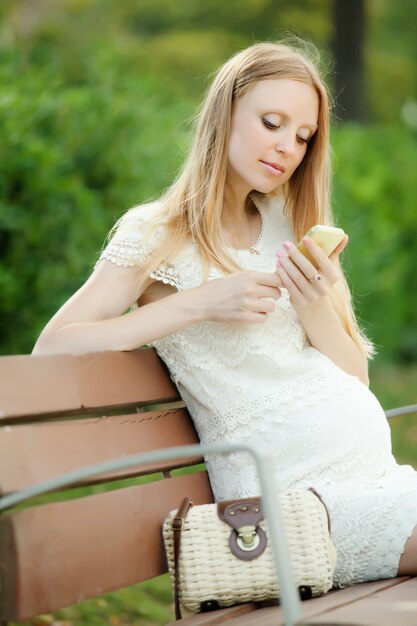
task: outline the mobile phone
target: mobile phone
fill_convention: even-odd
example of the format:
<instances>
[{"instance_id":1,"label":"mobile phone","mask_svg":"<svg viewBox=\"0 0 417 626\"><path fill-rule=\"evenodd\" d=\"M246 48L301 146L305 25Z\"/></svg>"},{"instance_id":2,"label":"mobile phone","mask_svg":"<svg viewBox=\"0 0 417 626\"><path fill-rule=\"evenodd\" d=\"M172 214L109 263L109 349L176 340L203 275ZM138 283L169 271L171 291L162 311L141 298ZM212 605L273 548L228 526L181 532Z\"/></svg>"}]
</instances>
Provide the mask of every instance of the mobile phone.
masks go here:
<instances>
[{"instance_id":1,"label":"mobile phone","mask_svg":"<svg viewBox=\"0 0 417 626\"><path fill-rule=\"evenodd\" d=\"M325 253L328 256L334 251L341 242L345 236L345 233L343 229L324 225L315 225L305 234L314 240ZM306 249L302 242L299 242L298 248L315 267L317 264L316 260L312 258L308 251Z\"/></svg>"}]
</instances>

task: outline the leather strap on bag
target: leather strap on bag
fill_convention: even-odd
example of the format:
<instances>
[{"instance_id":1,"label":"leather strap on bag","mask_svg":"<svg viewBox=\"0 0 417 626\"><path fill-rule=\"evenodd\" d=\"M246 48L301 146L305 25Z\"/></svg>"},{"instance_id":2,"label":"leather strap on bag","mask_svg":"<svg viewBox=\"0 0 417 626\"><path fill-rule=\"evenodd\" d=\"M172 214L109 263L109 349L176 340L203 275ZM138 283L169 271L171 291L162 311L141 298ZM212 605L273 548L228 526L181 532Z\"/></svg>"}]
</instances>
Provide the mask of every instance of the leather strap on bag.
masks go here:
<instances>
[{"instance_id":1,"label":"leather strap on bag","mask_svg":"<svg viewBox=\"0 0 417 626\"><path fill-rule=\"evenodd\" d=\"M263 519L261 500L258 496L239 500L224 501L217 504L217 513L220 520L225 523L232 529L229 538L229 547L233 555L237 558L241 560L249 561L257 558L264 552L267 545L267 538L265 532L259 525Z\"/></svg>"},{"instance_id":2,"label":"leather strap on bag","mask_svg":"<svg viewBox=\"0 0 417 626\"><path fill-rule=\"evenodd\" d=\"M322 498L316 490L312 487L311 487L307 490L310 491L319 499L325 510L327 518L327 522L329 534L331 534L331 525L330 516L327 507Z\"/></svg>"},{"instance_id":3,"label":"leather strap on bag","mask_svg":"<svg viewBox=\"0 0 417 626\"><path fill-rule=\"evenodd\" d=\"M176 619L178 620L182 618L179 598L179 562L181 539L181 533L183 528L184 522L189 510L194 505L190 497L185 497L172 521L174 552L174 589L175 611Z\"/></svg>"}]
</instances>

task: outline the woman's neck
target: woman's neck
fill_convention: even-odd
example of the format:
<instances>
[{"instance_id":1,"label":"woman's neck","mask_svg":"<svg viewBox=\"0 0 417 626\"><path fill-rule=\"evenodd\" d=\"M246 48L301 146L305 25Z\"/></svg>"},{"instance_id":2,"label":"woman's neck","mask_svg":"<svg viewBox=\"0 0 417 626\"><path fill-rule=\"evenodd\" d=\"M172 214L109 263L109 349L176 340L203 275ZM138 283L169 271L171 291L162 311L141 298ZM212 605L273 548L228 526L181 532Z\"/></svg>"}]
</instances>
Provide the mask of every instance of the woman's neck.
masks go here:
<instances>
[{"instance_id":1,"label":"woman's neck","mask_svg":"<svg viewBox=\"0 0 417 626\"><path fill-rule=\"evenodd\" d=\"M233 207L234 210L225 207L222 218L222 225L226 238L232 247L240 249L247 249L253 246L259 236L259 232L262 226L262 220L257 208L249 195L245 199L243 206L237 207Z\"/></svg>"}]
</instances>

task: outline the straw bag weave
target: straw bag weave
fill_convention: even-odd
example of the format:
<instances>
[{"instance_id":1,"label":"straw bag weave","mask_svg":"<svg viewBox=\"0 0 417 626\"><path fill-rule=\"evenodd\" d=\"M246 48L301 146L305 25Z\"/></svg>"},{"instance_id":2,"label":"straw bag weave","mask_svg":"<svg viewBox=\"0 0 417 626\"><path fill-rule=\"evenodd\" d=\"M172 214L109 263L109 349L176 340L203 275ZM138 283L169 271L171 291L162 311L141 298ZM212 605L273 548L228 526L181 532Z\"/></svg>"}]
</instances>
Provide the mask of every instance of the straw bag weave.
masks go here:
<instances>
[{"instance_id":1,"label":"straw bag weave","mask_svg":"<svg viewBox=\"0 0 417 626\"><path fill-rule=\"evenodd\" d=\"M170 512L163 525L163 534L171 582L174 590L177 620L181 617L180 604L192 613L252 601L259 601L279 598L280 590L275 571L274 560L266 526L263 518L261 498L249 498L205 505L193 506L191 498L185 498L179 510ZM336 562L336 551L330 539L326 508L312 490L301 490L283 494L279 497L294 576L302 599L326 593L331 588Z\"/></svg>"}]
</instances>

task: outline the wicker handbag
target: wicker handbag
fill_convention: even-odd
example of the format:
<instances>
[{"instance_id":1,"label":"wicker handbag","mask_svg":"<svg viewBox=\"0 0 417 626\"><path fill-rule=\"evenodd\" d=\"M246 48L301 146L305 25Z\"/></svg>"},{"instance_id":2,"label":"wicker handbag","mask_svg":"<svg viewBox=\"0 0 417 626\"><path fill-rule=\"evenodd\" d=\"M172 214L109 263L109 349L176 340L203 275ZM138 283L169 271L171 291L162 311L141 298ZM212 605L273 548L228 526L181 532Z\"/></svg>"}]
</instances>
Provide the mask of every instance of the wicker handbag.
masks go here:
<instances>
[{"instance_id":1,"label":"wicker handbag","mask_svg":"<svg viewBox=\"0 0 417 626\"><path fill-rule=\"evenodd\" d=\"M174 591L176 616L178 620L181 616L180 605L194 613L251 601L260 601L280 598L280 591L276 576L273 556L262 511L261 499L256 497L205 505L193 506L191 498L185 498L178 511L172 511L163 523L163 535L172 587ZM302 599L326 593L332 587L332 579L336 563L336 552L329 535L329 523L326 509L313 490L301 490L283 494L279 497L295 580Z\"/></svg>"}]
</instances>

